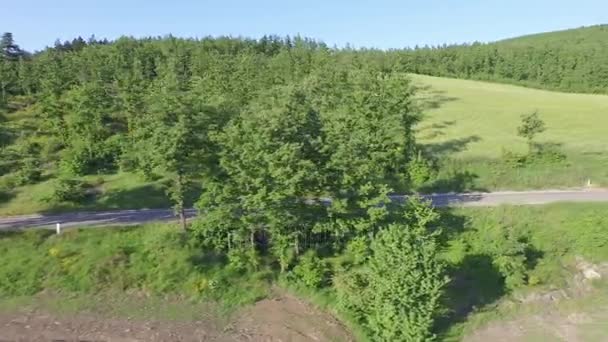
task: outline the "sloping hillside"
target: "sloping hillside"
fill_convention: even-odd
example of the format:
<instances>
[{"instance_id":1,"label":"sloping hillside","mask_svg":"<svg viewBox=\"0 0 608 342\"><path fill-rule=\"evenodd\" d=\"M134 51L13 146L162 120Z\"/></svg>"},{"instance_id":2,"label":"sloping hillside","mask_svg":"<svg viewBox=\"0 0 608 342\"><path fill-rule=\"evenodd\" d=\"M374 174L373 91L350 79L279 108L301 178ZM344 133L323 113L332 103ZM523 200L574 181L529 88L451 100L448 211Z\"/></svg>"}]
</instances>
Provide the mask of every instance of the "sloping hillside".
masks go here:
<instances>
[{"instance_id":1,"label":"sloping hillside","mask_svg":"<svg viewBox=\"0 0 608 342\"><path fill-rule=\"evenodd\" d=\"M434 76L446 76L459 78L488 80L562 91L588 93L608 93L608 24L596 26L524 36L486 44L479 43L417 49L403 51L401 61L403 68L410 72Z\"/></svg>"},{"instance_id":2,"label":"sloping hillside","mask_svg":"<svg viewBox=\"0 0 608 342\"><path fill-rule=\"evenodd\" d=\"M567 47L573 49L578 49L582 47L589 48L596 48L606 46L606 38L608 35L608 24L604 24L565 30L546 32L533 34L512 38L502 40L495 43L496 45L517 47L515 46L523 47L530 46L534 47L543 46L554 46Z\"/></svg>"},{"instance_id":3,"label":"sloping hillside","mask_svg":"<svg viewBox=\"0 0 608 342\"><path fill-rule=\"evenodd\" d=\"M414 82L419 87L418 98L424 109L424 118L417 128L417 139L440 161L439 176L426 191L500 190L580 187L590 182L595 186L608 186L608 141L605 137L608 124L608 96L596 94L572 94L478 81L416 75L410 75ZM521 116L536 112L546 125L546 130L537 136L537 142L554 148L565 155L564 159L554 158L516 165L511 162L512 154L524 155L529 149L526 140L518 135L518 128L521 124Z\"/></svg>"},{"instance_id":4,"label":"sloping hillside","mask_svg":"<svg viewBox=\"0 0 608 342\"><path fill-rule=\"evenodd\" d=\"M527 149L525 140L517 135L517 127L520 123L520 116L537 110L547 125L547 130L538 138L543 141L561 144L564 149L578 153L602 152L608 150L608 141L605 137L608 124L608 95L570 94L493 83L416 75L412 75L414 83L422 87L419 96L435 108L426 108L426 116L420 127L419 138L423 143L446 144L451 142L469 140L466 145L456 150L458 156L475 157L500 157L502 149L507 148L522 152Z\"/></svg>"}]
</instances>

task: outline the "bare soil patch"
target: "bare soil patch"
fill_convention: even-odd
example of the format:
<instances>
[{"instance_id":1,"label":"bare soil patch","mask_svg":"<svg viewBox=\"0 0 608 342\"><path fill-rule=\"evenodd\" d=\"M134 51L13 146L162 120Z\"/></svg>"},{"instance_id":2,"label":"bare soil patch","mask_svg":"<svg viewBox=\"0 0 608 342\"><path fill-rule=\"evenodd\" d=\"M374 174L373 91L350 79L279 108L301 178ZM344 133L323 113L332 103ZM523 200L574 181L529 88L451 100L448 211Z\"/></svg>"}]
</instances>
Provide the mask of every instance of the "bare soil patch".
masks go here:
<instances>
[{"instance_id":1,"label":"bare soil patch","mask_svg":"<svg viewBox=\"0 0 608 342\"><path fill-rule=\"evenodd\" d=\"M238 340L259 341L354 341L353 337L339 321L329 314L321 312L310 304L290 295L282 295L273 299L262 300L252 307L246 309L235 322L233 335Z\"/></svg>"},{"instance_id":2,"label":"bare soil patch","mask_svg":"<svg viewBox=\"0 0 608 342\"><path fill-rule=\"evenodd\" d=\"M111 341L124 342L147 341L353 341L352 335L332 316L317 309L310 304L289 295L281 294L275 298L263 300L236 313L226 326L211 319L190 321L152 320L141 320L125 318L110 318L92 313L80 314L55 314L39 309L16 312L0 312L0 341Z\"/></svg>"}]
</instances>

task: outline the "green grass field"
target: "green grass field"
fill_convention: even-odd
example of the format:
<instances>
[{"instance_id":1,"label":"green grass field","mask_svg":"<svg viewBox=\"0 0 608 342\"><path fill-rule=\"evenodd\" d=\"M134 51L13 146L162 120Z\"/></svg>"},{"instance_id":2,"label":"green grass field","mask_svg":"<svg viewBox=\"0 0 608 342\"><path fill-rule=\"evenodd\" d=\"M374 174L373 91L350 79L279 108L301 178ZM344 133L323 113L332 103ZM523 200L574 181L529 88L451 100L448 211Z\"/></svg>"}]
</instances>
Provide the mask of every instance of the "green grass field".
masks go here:
<instances>
[{"instance_id":1,"label":"green grass field","mask_svg":"<svg viewBox=\"0 0 608 342\"><path fill-rule=\"evenodd\" d=\"M539 136L539 141L563 144L564 150L582 153L605 152L608 148L608 95L573 94L554 92L502 84L416 75L412 75L415 84L430 86L430 89L422 90L420 96L432 101L429 105L438 108L428 108L425 112L427 116L419 129L419 137L423 143L442 144L471 141L455 154L460 157L499 157L503 148L524 152L526 148L525 140L517 136L516 130L520 122L520 116L538 110L542 118L546 122L547 130Z\"/></svg>"},{"instance_id":2,"label":"green grass field","mask_svg":"<svg viewBox=\"0 0 608 342\"><path fill-rule=\"evenodd\" d=\"M446 190L554 188L581 186L589 179L597 185L608 186L608 95L571 94L541 90L502 84L416 75L412 75L413 82L420 88L418 95L424 111L424 118L418 128L418 139L432 154L443 162L440 177L443 181L428 188L431 190ZM555 165L531 165L525 168L510 170L494 165L501 157L504 149L520 154L527 151L526 141L516 135L521 115L528 114L537 110L546 124L546 131L538 135L538 142L556 144L567 156L566 162ZM468 180L461 180L460 184L448 184L459 172L461 177L467 170L470 174Z\"/></svg>"},{"instance_id":3,"label":"green grass field","mask_svg":"<svg viewBox=\"0 0 608 342\"><path fill-rule=\"evenodd\" d=\"M139 175L131 173L118 173L107 175L97 175L82 177L85 182L91 186L89 199L76 203L67 202L55 203L47 200L53 192L54 180L50 178L39 183L12 188L4 194L4 200L0 200L0 215L17 215L38 212L55 212L79 210L104 210L138 208L150 208L169 207L170 204L161 185L157 182L145 182Z\"/></svg>"}]
</instances>

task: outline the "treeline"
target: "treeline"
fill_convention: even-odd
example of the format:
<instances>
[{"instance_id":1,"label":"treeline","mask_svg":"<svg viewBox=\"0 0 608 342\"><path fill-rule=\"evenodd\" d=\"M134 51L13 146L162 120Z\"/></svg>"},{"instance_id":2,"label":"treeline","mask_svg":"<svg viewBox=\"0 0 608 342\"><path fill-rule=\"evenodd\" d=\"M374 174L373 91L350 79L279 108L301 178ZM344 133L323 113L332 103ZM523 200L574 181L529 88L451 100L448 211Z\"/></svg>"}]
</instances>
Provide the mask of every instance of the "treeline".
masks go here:
<instances>
[{"instance_id":1,"label":"treeline","mask_svg":"<svg viewBox=\"0 0 608 342\"><path fill-rule=\"evenodd\" d=\"M542 34L485 44L480 43L407 49L398 52L402 70L414 73L438 76L496 81L569 92L594 93L608 93L608 25Z\"/></svg>"}]
</instances>

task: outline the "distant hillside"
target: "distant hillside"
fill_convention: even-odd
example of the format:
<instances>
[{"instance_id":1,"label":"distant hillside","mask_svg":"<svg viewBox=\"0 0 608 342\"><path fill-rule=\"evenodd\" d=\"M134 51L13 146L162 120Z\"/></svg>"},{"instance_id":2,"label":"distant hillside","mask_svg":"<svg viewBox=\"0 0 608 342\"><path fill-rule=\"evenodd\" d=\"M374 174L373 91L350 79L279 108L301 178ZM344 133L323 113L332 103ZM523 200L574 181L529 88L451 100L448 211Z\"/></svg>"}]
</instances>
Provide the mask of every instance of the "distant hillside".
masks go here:
<instances>
[{"instance_id":1,"label":"distant hillside","mask_svg":"<svg viewBox=\"0 0 608 342\"><path fill-rule=\"evenodd\" d=\"M444 76L460 78L488 80L570 92L601 93L608 93L608 24L588 27L530 35L484 44L478 43L436 47L427 47L401 51L400 59L401 67L410 72L435 76Z\"/></svg>"}]
</instances>

